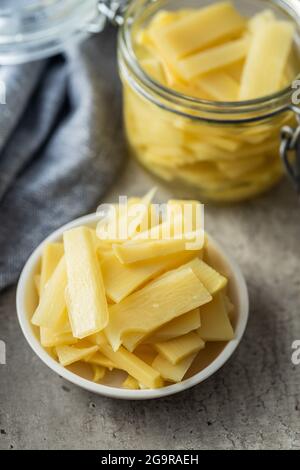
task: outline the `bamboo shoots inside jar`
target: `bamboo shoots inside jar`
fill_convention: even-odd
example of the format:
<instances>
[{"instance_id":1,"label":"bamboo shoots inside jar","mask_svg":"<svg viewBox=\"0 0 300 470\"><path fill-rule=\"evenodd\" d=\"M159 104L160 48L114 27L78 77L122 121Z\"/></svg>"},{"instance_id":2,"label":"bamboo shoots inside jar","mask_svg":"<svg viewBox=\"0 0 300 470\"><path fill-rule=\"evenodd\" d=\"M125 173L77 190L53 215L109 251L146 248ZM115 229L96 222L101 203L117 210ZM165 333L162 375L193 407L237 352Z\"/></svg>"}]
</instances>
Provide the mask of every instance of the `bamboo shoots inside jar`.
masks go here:
<instances>
[{"instance_id":1,"label":"bamboo shoots inside jar","mask_svg":"<svg viewBox=\"0 0 300 470\"><path fill-rule=\"evenodd\" d=\"M281 179L283 171L279 156L280 130L286 124L293 125L295 118L290 108L292 91L291 85L300 70L297 42L299 31L296 15L290 14L270 1L265 2L249 0L208 2L174 0L176 1L136 2L129 8L125 25L120 32L119 47L119 62L124 94L124 117L128 143L131 151L142 164L152 172L175 187L182 187L187 195L196 195L203 200L234 201L250 198L269 189Z\"/></svg>"}]
</instances>

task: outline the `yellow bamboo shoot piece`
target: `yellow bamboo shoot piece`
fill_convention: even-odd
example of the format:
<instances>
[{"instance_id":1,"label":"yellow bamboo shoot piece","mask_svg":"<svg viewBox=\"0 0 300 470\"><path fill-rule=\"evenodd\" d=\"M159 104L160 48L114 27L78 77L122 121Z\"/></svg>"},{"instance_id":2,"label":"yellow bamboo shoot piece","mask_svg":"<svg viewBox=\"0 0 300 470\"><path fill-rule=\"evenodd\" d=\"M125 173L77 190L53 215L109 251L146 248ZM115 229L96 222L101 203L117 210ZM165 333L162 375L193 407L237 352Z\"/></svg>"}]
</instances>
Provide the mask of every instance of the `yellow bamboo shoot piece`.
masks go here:
<instances>
[{"instance_id":1,"label":"yellow bamboo shoot piece","mask_svg":"<svg viewBox=\"0 0 300 470\"><path fill-rule=\"evenodd\" d=\"M181 315L210 301L212 297L194 273L192 269L187 268L173 271L152 282L142 289L132 294L118 304L113 305L109 308L110 320L108 325L104 331L111 345L115 351L120 347L125 336L131 333L140 334L142 338L169 321ZM139 340L134 342L133 348L138 344Z\"/></svg>"},{"instance_id":2,"label":"yellow bamboo shoot piece","mask_svg":"<svg viewBox=\"0 0 300 470\"><path fill-rule=\"evenodd\" d=\"M181 268L191 267L201 282L212 296L224 288L227 284L227 278L226 278L202 260L200 258L196 258L189 262Z\"/></svg>"},{"instance_id":3,"label":"yellow bamboo shoot piece","mask_svg":"<svg viewBox=\"0 0 300 470\"><path fill-rule=\"evenodd\" d=\"M200 76L197 81L196 86L200 86L204 90L211 95L214 100L219 101L237 101L239 94L239 83L234 79L227 73L222 71L217 72L213 72Z\"/></svg>"},{"instance_id":4,"label":"yellow bamboo shoot piece","mask_svg":"<svg viewBox=\"0 0 300 470\"><path fill-rule=\"evenodd\" d=\"M153 258L157 258L171 254L179 253L188 250L200 250L203 246L204 242L203 231L199 230L181 235L177 237L167 239L148 241L132 241L119 245L113 245L113 249L114 253L121 263L128 264Z\"/></svg>"},{"instance_id":5,"label":"yellow bamboo shoot piece","mask_svg":"<svg viewBox=\"0 0 300 470\"><path fill-rule=\"evenodd\" d=\"M70 322L69 322L67 309L65 308L61 319L58 325L54 328L48 329L50 328L40 327L40 336L41 342L43 346L48 347L64 344L65 340L67 342L65 344L73 344L77 342L76 338L74 338L72 334Z\"/></svg>"},{"instance_id":6,"label":"yellow bamboo shoot piece","mask_svg":"<svg viewBox=\"0 0 300 470\"><path fill-rule=\"evenodd\" d=\"M222 44L190 56L177 62L176 63L176 69L183 79L189 81L202 74L218 69L222 68L245 57L249 48L249 38L245 37L246 38L239 39Z\"/></svg>"},{"instance_id":7,"label":"yellow bamboo shoot piece","mask_svg":"<svg viewBox=\"0 0 300 470\"><path fill-rule=\"evenodd\" d=\"M52 332L56 334L69 333L71 333L71 326L69 320L67 308L65 307L63 314L59 323L57 326L57 327L51 329Z\"/></svg>"},{"instance_id":8,"label":"yellow bamboo shoot piece","mask_svg":"<svg viewBox=\"0 0 300 470\"><path fill-rule=\"evenodd\" d=\"M166 341L182 336L190 332L199 328L201 323L199 307L178 317L171 321L161 328L154 332L154 333L151 337L146 340L150 343L155 343L159 342Z\"/></svg>"},{"instance_id":9,"label":"yellow bamboo shoot piece","mask_svg":"<svg viewBox=\"0 0 300 470\"><path fill-rule=\"evenodd\" d=\"M67 309L65 309L63 316L57 327L52 329L41 327L40 332L41 344L45 347L53 347L64 343L68 345L76 343L76 339L71 335L71 328L68 317ZM45 246L42 257L42 262L39 288L41 296L45 287L62 257L64 252L63 243L50 243Z\"/></svg>"},{"instance_id":10,"label":"yellow bamboo shoot piece","mask_svg":"<svg viewBox=\"0 0 300 470\"><path fill-rule=\"evenodd\" d=\"M121 264L114 254L108 255L103 261L101 265L101 269L103 276L106 293L111 300L118 303L130 294L140 286L151 279L157 276L163 272L176 267L186 262L193 257L193 252L183 252L185 253L180 253L175 257L172 255L164 256L158 259L144 261L135 263L131 265Z\"/></svg>"},{"instance_id":11,"label":"yellow bamboo shoot piece","mask_svg":"<svg viewBox=\"0 0 300 470\"><path fill-rule=\"evenodd\" d=\"M197 331L200 337L205 341L231 341L234 337L234 333L227 313L226 306L224 300L223 294L219 293L214 297L213 301L206 305L201 307L200 311L201 319L201 327Z\"/></svg>"},{"instance_id":12,"label":"yellow bamboo shoot piece","mask_svg":"<svg viewBox=\"0 0 300 470\"><path fill-rule=\"evenodd\" d=\"M184 18L189 15L193 15L194 13L194 9L179 9L181 10L174 11L170 11L164 10L160 11L155 15L151 21L149 26L149 30L151 33L151 35L155 35L157 32L161 31L162 28L167 26L171 24L175 21L179 19Z\"/></svg>"},{"instance_id":13,"label":"yellow bamboo shoot piece","mask_svg":"<svg viewBox=\"0 0 300 470\"><path fill-rule=\"evenodd\" d=\"M189 261L178 269L184 269L191 268L196 276L198 277L201 282L207 290L212 296L224 288L227 284L227 279L206 263L200 258L197 257Z\"/></svg>"},{"instance_id":14,"label":"yellow bamboo shoot piece","mask_svg":"<svg viewBox=\"0 0 300 470\"><path fill-rule=\"evenodd\" d=\"M253 16L249 21L248 24L249 30L254 33L258 29L265 26L268 23L276 21L276 17L273 11L271 10L266 9Z\"/></svg>"},{"instance_id":15,"label":"yellow bamboo shoot piece","mask_svg":"<svg viewBox=\"0 0 300 470\"><path fill-rule=\"evenodd\" d=\"M36 274L34 277L34 283L38 296L40 296L41 277L40 274Z\"/></svg>"},{"instance_id":16,"label":"yellow bamboo shoot piece","mask_svg":"<svg viewBox=\"0 0 300 470\"><path fill-rule=\"evenodd\" d=\"M163 382L161 377L159 373L150 366L143 361L132 353L128 351L122 346L117 351L113 351L111 347L107 343L102 343L99 347L103 354L105 354L111 361L115 363L117 367L126 371L130 375L135 378L138 382L150 388L158 388L163 386Z\"/></svg>"},{"instance_id":17,"label":"yellow bamboo shoot piece","mask_svg":"<svg viewBox=\"0 0 300 470\"><path fill-rule=\"evenodd\" d=\"M63 366L67 366L75 362L77 362L92 354L98 350L98 346L94 346L81 348L72 346L66 346L68 345L64 346L58 346L55 348L59 361Z\"/></svg>"},{"instance_id":18,"label":"yellow bamboo shoot piece","mask_svg":"<svg viewBox=\"0 0 300 470\"><path fill-rule=\"evenodd\" d=\"M164 57L176 58L185 56L205 48L219 40L223 39L227 39L241 33L245 27L245 21L234 8L230 2L221 2L195 11L191 14L186 15L171 24L161 28L155 28L154 34L150 34L151 38L158 50L162 53Z\"/></svg>"},{"instance_id":19,"label":"yellow bamboo shoot piece","mask_svg":"<svg viewBox=\"0 0 300 470\"><path fill-rule=\"evenodd\" d=\"M106 373L106 368L98 365L93 364L92 366L93 372L93 380L94 382L98 382L103 379Z\"/></svg>"},{"instance_id":20,"label":"yellow bamboo shoot piece","mask_svg":"<svg viewBox=\"0 0 300 470\"><path fill-rule=\"evenodd\" d=\"M197 355L197 352L187 357L176 365L174 365L170 362L164 357L160 354L156 357L152 364L153 368L158 371L165 380L173 382L180 382L190 367L192 363Z\"/></svg>"},{"instance_id":21,"label":"yellow bamboo shoot piece","mask_svg":"<svg viewBox=\"0 0 300 470\"><path fill-rule=\"evenodd\" d=\"M40 327L40 339L42 346L47 347L53 347L63 345L70 345L74 344L78 342L78 339L73 337L72 333L70 332L66 332L58 333L54 330L47 328Z\"/></svg>"},{"instance_id":22,"label":"yellow bamboo shoot piece","mask_svg":"<svg viewBox=\"0 0 300 470\"><path fill-rule=\"evenodd\" d=\"M295 29L292 23L284 21L273 21L265 24L261 27L255 29L246 61L241 81L240 96L240 100L247 100L254 99L271 94L279 90L284 71L292 46Z\"/></svg>"},{"instance_id":23,"label":"yellow bamboo shoot piece","mask_svg":"<svg viewBox=\"0 0 300 470\"><path fill-rule=\"evenodd\" d=\"M65 258L63 257L59 262L50 279L45 286L45 287L41 296L39 304L31 320L31 322L35 325L53 329L57 328L66 319L64 318L66 304L65 299L65 291L67 283L67 279Z\"/></svg>"},{"instance_id":24,"label":"yellow bamboo shoot piece","mask_svg":"<svg viewBox=\"0 0 300 470\"><path fill-rule=\"evenodd\" d=\"M128 376L124 381L122 384L122 388L134 390L140 389L138 381L134 378L129 375Z\"/></svg>"},{"instance_id":25,"label":"yellow bamboo shoot piece","mask_svg":"<svg viewBox=\"0 0 300 470\"><path fill-rule=\"evenodd\" d=\"M67 302L72 330L74 337L83 338L104 329L108 322L108 309L104 286L99 262L97 258L90 230L85 227L78 227L64 233L64 242L65 254L68 278L67 295Z\"/></svg>"},{"instance_id":26,"label":"yellow bamboo shoot piece","mask_svg":"<svg viewBox=\"0 0 300 470\"><path fill-rule=\"evenodd\" d=\"M112 252L112 244L109 242L104 241L106 240L100 240L97 235L95 229L90 228L91 233L94 246L94 247L99 258L101 261L108 253Z\"/></svg>"},{"instance_id":27,"label":"yellow bamboo shoot piece","mask_svg":"<svg viewBox=\"0 0 300 470\"><path fill-rule=\"evenodd\" d=\"M201 338L196 332L190 332L190 333L174 339L165 342L155 343L154 346L157 351L170 362L174 365L178 364L180 362L192 354L197 352L205 347L205 343Z\"/></svg>"},{"instance_id":28,"label":"yellow bamboo shoot piece","mask_svg":"<svg viewBox=\"0 0 300 470\"><path fill-rule=\"evenodd\" d=\"M64 252L63 243L48 243L45 247L43 251L41 267L41 278L40 283L42 292L46 284L51 277L58 263L62 257Z\"/></svg>"},{"instance_id":29,"label":"yellow bamboo shoot piece","mask_svg":"<svg viewBox=\"0 0 300 470\"><path fill-rule=\"evenodd\" d=\"M121 245L113 245L113 251L115 255L120 262L124 264L128 264L149 259L150 258L157 258L165 255L172 254L177 252L184 251L185 247L185 241L176 239L169 239L165 240L145 241L128 242Z\"/></svg>"},{"instance_id":30,"label":"yellow bamboo shoot piece","mask_svg":"<svg viewBox=\"0 0 300 470\"><path fill-rule=\"evenodd\" d=\"M111 370L115 368L116 368L115 364L103 354L98 351L97 352L92 354L92 355L86 357L84 360L86 362L93 365L97 365L108 369Z\"/></svg>"}]
</instances>

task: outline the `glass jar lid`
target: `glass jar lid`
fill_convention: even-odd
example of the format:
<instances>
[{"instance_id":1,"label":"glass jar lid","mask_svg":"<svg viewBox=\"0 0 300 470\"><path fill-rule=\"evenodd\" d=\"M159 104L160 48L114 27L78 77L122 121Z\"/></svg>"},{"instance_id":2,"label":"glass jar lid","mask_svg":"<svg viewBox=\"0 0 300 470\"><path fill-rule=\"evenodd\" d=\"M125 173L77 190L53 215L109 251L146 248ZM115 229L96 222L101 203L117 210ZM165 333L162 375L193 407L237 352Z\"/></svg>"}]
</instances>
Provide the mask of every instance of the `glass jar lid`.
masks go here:
<instances>
[{"instance_id":1,"label":"glass jar lid","mask_svg":"<svg viewBox=\"0 0 300 470\"><path fill-rule=\"evenodd\" d=\"M0 64L14 64L44 58L62 51L67 45L83 39L91 32L102 30L106 21L104 16L98 12L98 0L2 0L0 4Z\"/></svg>"}]
</instances>

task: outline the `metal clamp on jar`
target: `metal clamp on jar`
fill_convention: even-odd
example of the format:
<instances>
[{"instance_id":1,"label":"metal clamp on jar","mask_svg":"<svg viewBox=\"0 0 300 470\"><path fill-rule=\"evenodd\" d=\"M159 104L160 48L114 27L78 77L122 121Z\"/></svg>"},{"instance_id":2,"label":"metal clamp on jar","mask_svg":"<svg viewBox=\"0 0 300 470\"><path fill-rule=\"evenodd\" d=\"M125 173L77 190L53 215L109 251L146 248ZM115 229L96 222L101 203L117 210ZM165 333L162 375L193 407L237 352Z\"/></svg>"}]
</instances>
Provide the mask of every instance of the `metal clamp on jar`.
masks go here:
<instances>
[{"instance_id":1,"label":"metal clamp on jar","mask_svg":"<svg viewBox=\"0 0 300 470\"><path fill-rule=\"evenodd\" d=\"M298 123L297 127L293 128L289 126L284 126L281 131L281 138L280 155L284 165L287 173L291 180L298 194L300 194L300 109L296 107L291 107L296 115L297 123Z\"/></svg>"},{"instance_id":2,"label":"metal clamp on jar","mask_svg":"<svg viewBox=\"0 0 300 470\"><path fill-rule=\"evenodd\" d=\"M235 102L215 101L188 96L183 92L167 87L156 80L142 67L136 40L137 36L149 23L157 13L163 10L177 10L189 8L199 8L212 4L212 0L122 0L66 0L46 2L34 2L34 6L28 7L28 2L13 12L9 7L0 9L0 64L18 63L49 56L57 53L72 42L82 40L92 33L102 31L107 21L119 26L118 58L120 74L123 84L124 108L124 120L130 151L146 168L175 188L181 188L184 194L205 200L232 201L250 198L270 188L280 180L285 168L298 190L300 186L299 128L296 124L299 119L299 108L292 104L292 83L276 93L261 98ZM241 14L249 17L266 8L272 10L279 18L294 22L296 29L294 45L300 64L299 50L300 32L300 9L298 0L235 0L234 4ZM297 158L293 155L297 149ZM284 165L280 162L280 154Z\"/></svg>"}]
</instances>

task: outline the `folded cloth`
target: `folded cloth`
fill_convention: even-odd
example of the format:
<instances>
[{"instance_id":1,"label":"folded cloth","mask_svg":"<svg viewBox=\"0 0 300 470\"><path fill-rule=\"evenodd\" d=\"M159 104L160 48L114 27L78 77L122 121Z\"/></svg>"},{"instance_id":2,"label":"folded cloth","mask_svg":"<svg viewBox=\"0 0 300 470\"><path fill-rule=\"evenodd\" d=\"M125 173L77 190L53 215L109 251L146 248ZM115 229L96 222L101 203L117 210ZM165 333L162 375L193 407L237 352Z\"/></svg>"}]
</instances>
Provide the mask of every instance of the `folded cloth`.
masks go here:
<instances>
[{"instance_id":1,"label":"folded cloth","mask_svg":"<svg viewBox=\"0 0 300 470\"><path fill-rule=\"evenodd\" d=\"M120 167L124 150L121 128L120 91L117 75L115 55L115 33L109 30L69 49L59 57L17 66L0 67L0 78L6 85L6 104L1 104L0 125L0 290L16 281L24 263L37 244L52 231L68 221L96 208Z\"/></svg>"}]
</instances>

